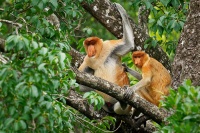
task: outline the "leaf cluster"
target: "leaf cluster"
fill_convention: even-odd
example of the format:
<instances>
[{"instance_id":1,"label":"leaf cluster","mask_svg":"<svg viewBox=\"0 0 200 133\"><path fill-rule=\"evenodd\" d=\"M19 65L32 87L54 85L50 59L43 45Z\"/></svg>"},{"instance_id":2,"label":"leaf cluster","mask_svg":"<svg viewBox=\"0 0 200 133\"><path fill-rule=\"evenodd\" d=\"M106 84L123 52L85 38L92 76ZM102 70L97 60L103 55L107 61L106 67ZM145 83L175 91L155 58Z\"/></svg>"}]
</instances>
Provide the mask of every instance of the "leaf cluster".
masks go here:
<instances>
[{"instance_id":1,"label":"leaf cluster","mask_svg":"<svg viewBox=\"0 0 200 133\"><path fill-rule=\"evenodd\" d=\"M148 24L150 35L153 38L148 39L145 43L145 48L152 47L156 47L157 44L163 45L163 46L168 54L174 54L175 50L181 31L183 28L188 11L188 7L189 1L187 0L145 0L139 1L141 0L137 0L133 2L134 7L135 6L140 6L145 5L146 9L150 11L150 15L148 20Z\"/></svg>"},{"instance_id":2,"label":"leaf cluster","mask_svg":"<svg viewBox=\"0 0 200 133\"><path fill-rule=\"evenodd\" d=\"M0 37L6 40L5 46L6 52L3 54L11 60L6 64L0 64L0 132L67 132L73 131L73 125L76 121L73 109L64 104L68 91L72 87L78 87L74 78L74 74L70 69L71 56L69 54L70 46L69 44L74 41L74 30L78 23L78 19L82 16L82 11L80 8L80 1L66 0L62 1L50 0L51 1L43 0L19 0L15 1L7 1L1 2L1 9L3 9L0 14L1 19L0 24ZM59 18L54 20L59 21L56 23L50 19L52 14L56 14Z\"/></svg>"},{"instance_id":3,"label":"leaf cluster","mask_svg":"<svg viewBox=\"0 0 200 133\"><path fill-rule=\"evenodd\" d=\"M162 104L168 111L172 111L173 113L172 115L167 118L166 117L166 121L167 125L159 127L159 131L156 133L165 133L182 132L195 133L199 133L200 129L200 87L198 86L196 87L192 86L191 82L190 80L186 80L178 89L177 91L173 90L170 91L170 94L167 98L166 96L166 101L163 101Z\"/></svg>"}]
</instances>

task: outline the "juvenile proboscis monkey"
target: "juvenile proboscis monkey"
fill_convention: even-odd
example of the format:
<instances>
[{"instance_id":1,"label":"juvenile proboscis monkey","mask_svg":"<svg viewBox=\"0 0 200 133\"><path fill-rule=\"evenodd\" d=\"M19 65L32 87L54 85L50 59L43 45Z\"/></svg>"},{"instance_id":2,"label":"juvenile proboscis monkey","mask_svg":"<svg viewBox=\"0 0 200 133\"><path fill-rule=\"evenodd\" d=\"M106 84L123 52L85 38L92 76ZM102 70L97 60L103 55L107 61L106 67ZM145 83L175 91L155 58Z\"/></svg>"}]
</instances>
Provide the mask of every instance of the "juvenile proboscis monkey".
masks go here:
<instances>
[{"instance_id":1,"label":"juvenile proboscis monkey","mask_svg":"<svg viewBox=\"0 0 200 133\"><path fill-rule=\"evenodd\" d=\"M137 68L141 69L142 75L142 79L132 87L129 87L126 92L125 94L125 98L130 99L132 98L132 95L134 91L139 94L143 98L157 106L159 105L159 100L161 100L162 96L165 96L169 94L169 89L171 82L171 77L167 69L159 62L153 58L149 57L149 55L143 51L134 51L132 55L132 59L136 67L139 67ZM132 73L131 70L132 69L127 69L128 72Z\"/></svg>"},{"instance_id":2,"label":"juvenile proboscis monkey","mask_svg":"<svg viewBox=\"0 0 200 133\"><path fill-rule=\"evenodd\" d=\"M129 52L134 49L134 39L133 35L132 28L128 19L126 12L122 6L116 3L117 4L115 4L122 18L123 28L123 38L118 40L108 40L104 41L101 39L97 37L90 37L85 40L84 43L85 50L87 54L85 57L83 62L79 68L80 71L84 71L85 72L94 74L96 76L116 84L120 86L129 85L129 79L122 65L121 58L123 56ZM131 106L127 105L123 105L114 98L102 92L98 91L95 92L99 93L105 100L105 104L102 108L108 112L113 112L113 111L118 114L128 114L131 110ZM90 91L91 89L86 88L82 86L80 86L80 90L83 91Z\"/></svg>"}]
</instances>

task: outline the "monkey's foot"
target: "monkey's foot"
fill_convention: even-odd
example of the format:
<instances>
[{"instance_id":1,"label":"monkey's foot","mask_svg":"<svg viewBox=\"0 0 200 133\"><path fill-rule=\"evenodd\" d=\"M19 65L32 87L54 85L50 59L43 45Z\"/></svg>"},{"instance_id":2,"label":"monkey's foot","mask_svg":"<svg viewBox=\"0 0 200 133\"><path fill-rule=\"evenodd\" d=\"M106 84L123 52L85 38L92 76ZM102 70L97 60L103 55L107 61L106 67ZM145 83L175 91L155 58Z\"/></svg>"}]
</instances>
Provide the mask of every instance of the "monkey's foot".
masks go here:
<instances>
[{"instance_id":1,"label":"monkey's foot","mask_svg":"<svg viewBox=\"0 0 200 133\"><path fill-rule=\"evenodd\" d=\"M127 104L121 101L119 101L121 107L124 111L127 107Z\"/></svg>"}]
</instances>

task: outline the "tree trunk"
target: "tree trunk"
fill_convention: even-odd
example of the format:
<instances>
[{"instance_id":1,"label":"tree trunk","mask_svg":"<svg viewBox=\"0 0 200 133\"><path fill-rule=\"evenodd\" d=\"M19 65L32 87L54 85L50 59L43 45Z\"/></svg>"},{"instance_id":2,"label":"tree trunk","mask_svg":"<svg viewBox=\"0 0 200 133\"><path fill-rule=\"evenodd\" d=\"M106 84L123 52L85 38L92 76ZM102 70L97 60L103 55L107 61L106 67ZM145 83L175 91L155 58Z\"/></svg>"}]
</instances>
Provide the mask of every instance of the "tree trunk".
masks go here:
<instances>
[{"instance_id":1,"label":"tree trunk","mask_svg":"<svg viewBox=\"0 0 200 133\"><path fill-rule=\"evenodd\" d=\"M176 54L174 60L172 68L173 79L173 83L172 86L175 90L185 79L191 79L191 80L195 86L200 85L200 1L198 0L191 0L190 3L190 11L183 29L181 36L179 40L178 46L176 50Z\"/></svg>"}]
</instances>

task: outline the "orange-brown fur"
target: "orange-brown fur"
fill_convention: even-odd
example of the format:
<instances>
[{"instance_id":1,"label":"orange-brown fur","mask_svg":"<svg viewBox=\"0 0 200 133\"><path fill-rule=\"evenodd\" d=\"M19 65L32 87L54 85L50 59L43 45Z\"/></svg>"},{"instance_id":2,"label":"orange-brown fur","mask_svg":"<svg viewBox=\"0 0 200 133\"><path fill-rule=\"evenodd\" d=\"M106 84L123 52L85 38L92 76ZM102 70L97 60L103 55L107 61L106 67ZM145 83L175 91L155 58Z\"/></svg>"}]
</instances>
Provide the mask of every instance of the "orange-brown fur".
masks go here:
<instances>
[{"instance_id":1,"label":"orange-brown fur","mask_svg":"<svg viewBox=\"0 0 200 133\"><path fill-rule=\"evenodd\" d=\"M150 79L150 83L148 82L143 82L141 83L146 84L142 89L138 90L138 93L144 98L150 102L158 106L162 96L165 96L169 94L169 89L171 81L171 77L169 73L165 67L159 62L153 58L149 57L144 51L135 51L132 56L133 62L136 63L136 66L141 69L142 73L142 80L146 79L146 78ZM138 86L140 86L139 84ZM137 87L137 84L136 85Z\"/></svg>"}]
</instances>

